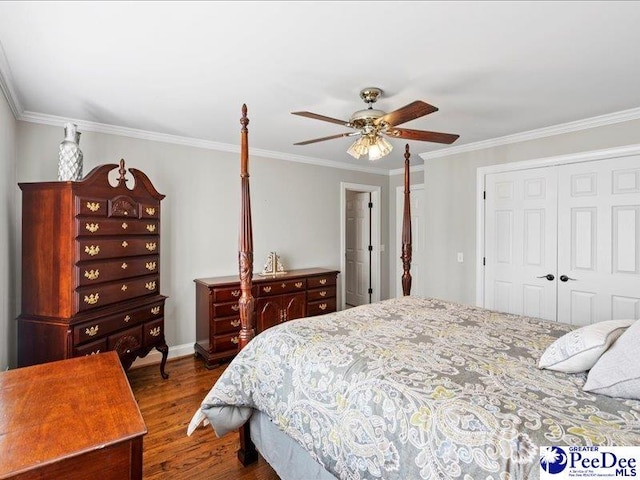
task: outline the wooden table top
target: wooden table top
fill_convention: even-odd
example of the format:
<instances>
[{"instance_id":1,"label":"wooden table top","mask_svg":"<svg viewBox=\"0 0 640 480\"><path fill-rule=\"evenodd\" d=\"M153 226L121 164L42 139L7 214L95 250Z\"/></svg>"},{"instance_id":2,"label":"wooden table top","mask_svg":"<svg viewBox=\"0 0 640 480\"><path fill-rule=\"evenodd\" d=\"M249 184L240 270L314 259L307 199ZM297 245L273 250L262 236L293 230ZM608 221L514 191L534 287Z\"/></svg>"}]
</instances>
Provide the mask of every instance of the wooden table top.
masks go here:
<instances>
[{"instance_id":1,"label":"wooden table top","mask_svg":"<svg viewBox=\"0 0 640 480\"><path fill-rule=\"evenodd\" d=\"M146 434L147 429L116 352L109 352L100 354L15 369L0 373L0 478L75 456Z\"/></svg>"}]
</instances>

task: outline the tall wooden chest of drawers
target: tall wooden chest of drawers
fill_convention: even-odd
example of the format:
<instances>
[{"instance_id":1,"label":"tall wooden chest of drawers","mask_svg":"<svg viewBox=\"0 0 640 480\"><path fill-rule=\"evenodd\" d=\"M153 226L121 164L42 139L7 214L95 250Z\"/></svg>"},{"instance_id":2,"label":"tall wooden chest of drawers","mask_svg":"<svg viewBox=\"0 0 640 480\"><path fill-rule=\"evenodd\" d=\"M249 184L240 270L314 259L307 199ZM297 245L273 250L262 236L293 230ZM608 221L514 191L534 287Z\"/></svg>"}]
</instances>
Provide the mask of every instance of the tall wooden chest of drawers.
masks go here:
<instances>
[{"instance_id":1,"label":"tall wooden chest of drawers","mask_svg":"<svg viewBox=\"0 0 640 480\"><path fill-rule=\"evenodd\" d=\"M285 321L303 317L319 315L336 311L336 286L338 271L319 268L291 270L286 274L274 276L254 276L252 294L255 299L254 315L257 333ZM220 361L232 357L237 353L240 324L238 300L240 296L240 284L238 276L196 279L196 334L195 353L203 358L207 367L216 366Z\"/></svg>"},{"instance_id":2,"label":"tall wooden chest of drawers","mask_svg":"<svg viewBox=\"0 0 640 480\"><path fill-rule=\"evenodd\" d=\"M158 193L144 172L129 168L130 180L122 160L119 165L112 164L96 167L82 181L22 183L22 293L21 314L18 318L18 365L25 366L113 350L118 353L125 369L139 356L146 356L154 346L162 353L161 374L166 378L164 371L168 350L164 335L164 296L160 294L160 202L165 196ZM109 173L120 167L115 187L109 182ZM135 185L126 185L132 179Z\"/></svg>"}]
</instances>

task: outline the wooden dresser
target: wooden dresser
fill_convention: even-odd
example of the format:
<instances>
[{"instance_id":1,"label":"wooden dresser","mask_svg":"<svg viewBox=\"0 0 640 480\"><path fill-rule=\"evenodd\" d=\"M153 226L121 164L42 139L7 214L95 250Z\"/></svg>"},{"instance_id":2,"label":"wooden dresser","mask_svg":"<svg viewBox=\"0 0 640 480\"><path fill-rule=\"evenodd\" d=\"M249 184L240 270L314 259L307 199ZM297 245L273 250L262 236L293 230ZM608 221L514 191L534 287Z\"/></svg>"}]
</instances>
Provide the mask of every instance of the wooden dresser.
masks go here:
<instances>
[{"instance_id":1,"label":"wooden dresser","mask_svg":"<svg viewBox=\"0 0 640 480\"><path fill-rule=\"evenodd\" d=\"M160 294L160 202L165 196L157 192L146 175L137 169L129 169L129 176L121 160L120 165L112 164L96 167L80 182L21 183L22 197L22 293L21 314L18 319L18 366L25 366L113 350L117 351L126 370L138 356L145 356L154 346L162 353L161 374L166 379L164 369L168 352L164 334L164 296ZM109 180L110 172L118 174L113 186ZM127 185L133 179L134 185Z\"/></svg>"},{"instance_id":2,"label":"wooden dresser","mask_svg":"<svg viewBox=\"0 0 640 480\"><path fill-rule=\"evenodd\" d=\"M294 270L282 275L262 277L256 274L253 278L253 295L255 299L255 309L257 333L284 321L328 313L336 311L336 287L338 271L328 269L315 268L309 269ZM208 278L196 279L196 334L195 353L203 358L207 367L212 367L236 354L240 327L238 300L241 292L238 276Z\"/></svg>"},{"instance_id":3,"label":"wooden dresser","mask_svg":"<svg viewBox=\"0 0 640 480\"><path fill-rule=\"evenodd\" d=\"M17 480L48 479L83 480L95 478L105 480L142 479L143 438L147 430L123 369L115 352L107 353L0 372L0 403L2 410L0 417L0 478Z\"/></svg>"}]
</instances>

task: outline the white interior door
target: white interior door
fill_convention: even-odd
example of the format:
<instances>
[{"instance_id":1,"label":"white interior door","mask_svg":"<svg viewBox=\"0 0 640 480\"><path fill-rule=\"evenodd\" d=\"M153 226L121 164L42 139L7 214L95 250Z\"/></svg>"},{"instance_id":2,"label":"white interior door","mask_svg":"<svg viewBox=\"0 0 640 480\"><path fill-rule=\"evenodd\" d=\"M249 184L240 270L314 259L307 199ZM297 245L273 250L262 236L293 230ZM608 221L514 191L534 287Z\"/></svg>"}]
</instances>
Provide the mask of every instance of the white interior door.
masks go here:
<instances>
[{"instance_id":1,"label":"white interior door","mask_svg":"<svg viewBox=\"0 0 640 480\"><path fill-rule=\"evenodd\" d=\"M410 272L412 277L412 282L411 295L418 296L426 296L426 287L422 270L424 262L426 234L425 229L425 211L424 207L425 199L424 184L418 184L416 185L411 185L411 194L410 198L412 237L412 259ZM402 226L404 202L404 186L398 186L396 192L396 241L398 256L396 260L396 296L400 298L403 294L402 283L403 266L400 257L402 242Z\"/></svg>"},{"instance_id":2,"label":"white interior door","mask_svg":"<svg viewBox=\"0 0 640 480\"><path fill-rule=\"evenodd\" d=\"M370 273L371 268L369 247L371 239L371 229L369 204L371 194L367 192L360 192L346 191L346 289L345 296L347 305L356 306L369 303Z\"/></svg>"},{"instance_id":3,"label":"white interior door","mask_svg":"<svg viewBox=\"0 0 640 480\"><path fill-rule=\"evenodd\" d=\"M485 273L484 304L486 308L510 313L554 320L556 319L557 219L557 175L554 168L538 168L486 175L485 188L486 193L485 210Z\"/></svg>"},{"instance_id":4,"label":"white interior door","mask_svg":"<svg viewBox=\"0 0 640 480\"><path fill-rule=\"evenodd\" d=\"M558 172L559 183L558 300L558 320L577 325L583 325L610 319L640 319L640 156L620 158L560 166Z\"/></svg>"}]
</instances>

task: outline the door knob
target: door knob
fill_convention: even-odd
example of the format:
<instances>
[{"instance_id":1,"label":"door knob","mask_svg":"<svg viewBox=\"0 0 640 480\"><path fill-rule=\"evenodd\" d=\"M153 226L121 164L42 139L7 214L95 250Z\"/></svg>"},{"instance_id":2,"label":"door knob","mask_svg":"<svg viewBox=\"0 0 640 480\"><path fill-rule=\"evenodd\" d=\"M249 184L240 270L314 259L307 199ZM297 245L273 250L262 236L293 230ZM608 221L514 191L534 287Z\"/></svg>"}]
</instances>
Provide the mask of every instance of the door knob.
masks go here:
<instances>
[{"instance_id":1,"label":"door knob","mask_svg":"<svg viewBox=\"0 0 640 480\"><path fill-rule=\"evenodd\" d=\"M555 278L555 276L553 274L549 273L549 274L537 277L538 278L545 278L549 281L553 281Z\"/></svg>"},{"instance_id":2,"label":"door knob","mask_svg":"<svg viewBox=\"0 0 640 480\"><path fill-rule=\"evenodd\" d=\"M567 282L569 280L575 281L576 279L568 277L567 275L562 275L559 277L562 282Z\"/></svg>"}]
</instances>

